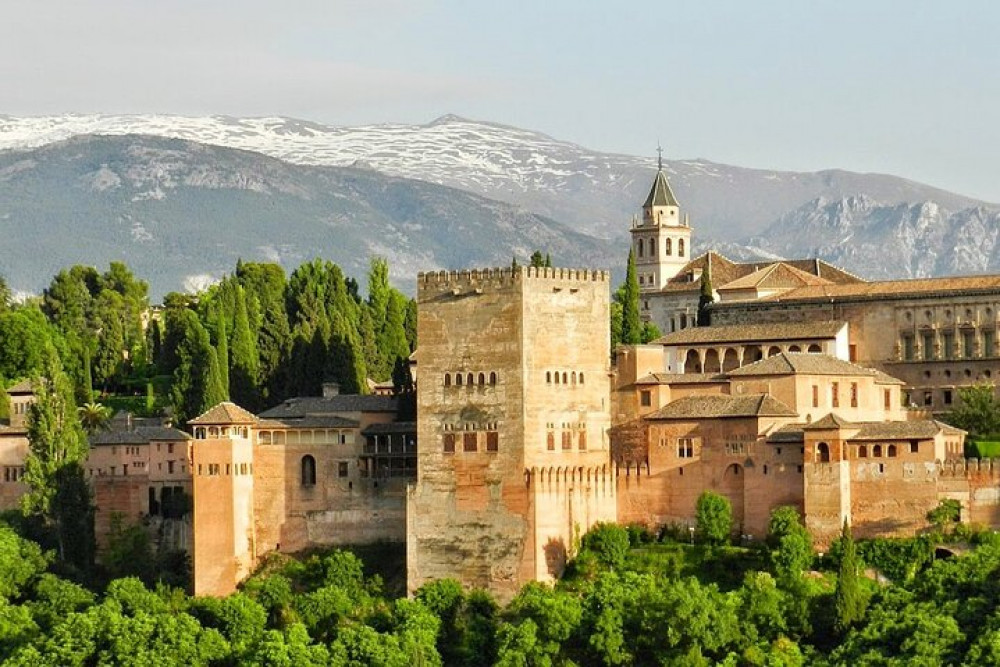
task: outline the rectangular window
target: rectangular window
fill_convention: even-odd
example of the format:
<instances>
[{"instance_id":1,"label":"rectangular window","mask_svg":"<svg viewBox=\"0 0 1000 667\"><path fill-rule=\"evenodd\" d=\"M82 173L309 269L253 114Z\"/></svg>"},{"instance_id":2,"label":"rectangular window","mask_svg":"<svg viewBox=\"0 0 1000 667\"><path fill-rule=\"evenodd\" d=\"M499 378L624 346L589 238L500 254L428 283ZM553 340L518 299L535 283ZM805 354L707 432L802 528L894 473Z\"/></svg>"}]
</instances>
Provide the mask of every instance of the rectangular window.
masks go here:
<instances>
[{"instance_id":1,"label":"rectangular window","mask_svg":"<svg viewBox=\"0 0 1000 667\"><path fill-rule=\"evenodd\" d=\"M995 356L994 343L995 345L995 334L993 330L984 330L982 335L983 337L983 345L982 356L986 358L991 358Z\"/></svg>"},{"instance_id":2,"label":"rectangular window","mask_svg":"<svg viewBox=\"0 0 1000 667\"><path fill-rule=\"evenodd\" d=\"M455 433L446 433L443 437L443 450L445 454L455 454Z\"/></svg>"},{"instance_id":3,"label":"rectangular window","mask_svg":"<svg viewBox=\"0 0 1000 667\"><path fill-rule=\"evenodd\" d=\"M943 404L950 406L952 403L953 398L952 391L946 388L943 392Z\"/></svg>"},{"instance_id":4,"label":"rectangular window","mask_svg":"<svg viewBox=\"0 0 1000 667\"><path fill-rule=\"evenodd\" d=\"M555 451L555 438L553 432L547 432L547 451Z\"/></svg>"},{"instance_id":5,"label":"rectangular window","mask_svg":"<svg viewBox=\"0 0 1000 667\"><path fill-rule=\"evenodd\" d=\"M912 335L905 335L902 337L903 359L907 361L913 361L915 356L914 349L914 339Z\"/></svg>"},{"instance_id":6,"label":"rectangular window","mask_svg":"<svg viewBox=\"0 0 1000 667\"><path fill-rule=\"evenodd\" d=\"M922 335L922 357L924 361L934 360L934 334L929 332Z\"/></svg>"},{"instance_id":7,"label":"rectangular window","mask_svg":"<svg viewBox=\"0 0 1000 667\"><path fill-rule=\"evenodd\" d=\"M812 405L814 408L819 407L819 389L818 385L812 385Z\"/></svg>"},{"instance_id":8,"label":"rectangular window","mask_svg":"<svg viewBox=\"0 0 1000 667\"><path fill-rule=\"evenodd\" d=\"M974 357L975 341L975 331L970 329L962 332L962 346L963 358L970 359Z\"/></svg>"},{"instance_id":9,"label":"rectangular window","mask_svg":"<svg viewBox=\"0 0 1000 667\"><path fill-rule=\"evenodd\" d=\"M587 436L586 431L580 431L578 439L578 446L579 450L583 451L587 449Z\"/></svg>"},{"instance_id":10,"label":"rectangular window","mask_svg":"<svg viewBox=\"0 0 1000 667\"><path fill-rule=\"evenodd\" d=\"M342 478L348 476L348 462L344 461L338 461L338 476Z\"/></svg>"},{"instance_id":11,"label":"rectangular window","mask_svg":"<svg viewBox=\"0 0 1000 667\"><path fill-rule=\"evenodd\" d=\"M839 407L839 382L831 382L831 403L832 407Z\"/></svg>"},{"instance_id":12,"label":"rectangular window","mask_svg":"<svg viewBox=\"0 0 1000 667\"><path fill-rule=\"evenodd\" d=\"M933 403L933 394L931 390L926 390L923 394L923 402L924 406L931 406Z\"/></svg>"},{"instance_id":13,"label":"rectangular window","mask_svg":"<svg viewBox=\"0 0 1000 667\"><path fill-rule=\"evenodd\" d=\"M463 452L478 452L477 441L477 433L473 432L466 432L463 436Z\"/></svg>"},{"instance_id":14,"label":"rectangular window","mask_svg":"<svg viewBox=\"0 0 1000 667\"><path fill-rule=\"evenodd\" d=\"M891 410L891 398L892 394L890 389L884 389L884 410Z\"/></svg>"},{"instance_id":15,"label":"rectangular window","mask_svg":"<svg viewBox=\"0 0 1000 667\"><path fill-rule=\"evenodd\" d=\"M488 431L486 435L486 452L498 452L498 431Z\"/></svg>"},{"instance_id":16,"label":"rectangular window","mask_svg":"<svg viewBox=\"0 0 1000 667\"><path fill-rule=\"evenodd\" d=\"M572 450L572 433L568 431L563 431L561 444L563 450Z\"/></svg>"},{"instance_id":17,"label":"rectangular window","mask_svg":"<svg viewBox=\"0 0 1000 667\"><path fill-rule=\"evenodd\" d=\"M171 454L172 454L174 449L174 445L172 443L168 443L168 453Z\"/></svg>"},{"instance_id":18,"label":"rectangular window","mask_svg":"<svg viewBox=\"0 0 1000 667\"><path fill-rule=\"evenodd\" d=\"M640 391L640 403L642 407L651 407L651 391L647 390Z\"/></svg>"},{"instance_id":19,"label":"rectangular window","mask_svg":"<svg viewBox=\"0 0 1000 667\"><path fill-rule=\"evenodd\" d=\"M916 441L911 441L909 444L909 450L911 454L914 454L919 453L919 443Z\"/></svg>"},{"instance_id":20,"label":"rectangular window","mask_svg":"<svg viewBox=\"0 0 1000 667\"><path fill-rule=\"evenodd\" d=\"M167 462L168 466L168 471L169 475L174 473L174 468L175 464L173 460L170 460Z\"/></svg>"},{"instance_id":21,"label":"rectangular window","mask_svg":"<svg viewBox=\"0 0 1000 667\"><path fill-rule=\"evenodd\" d=\"M693 458L693 440L690 438L678 438L677 452L678 458Z\"/></svg>"},{"instance_id":22,"label":"rectangular window","mask_svg":"<svg viewBox=\"0 0 1000 667\"><path fill-rule=\"evenodd\" d=\"M859 391L858 384L852 381L851 386L851 394L850 392L851 407L857 408L859 404Z\"/></svg>"},{"instance_id":23,"label":"rectangular window","mask_svg":"<svg viewBox=\"0 0 1000 667\"><path fill-rule=\"evenodd\" d=\"M944 358L949 360L954 358L954 333L950 331L942 332L942 349Z\"/></svg>"}]
</instances>

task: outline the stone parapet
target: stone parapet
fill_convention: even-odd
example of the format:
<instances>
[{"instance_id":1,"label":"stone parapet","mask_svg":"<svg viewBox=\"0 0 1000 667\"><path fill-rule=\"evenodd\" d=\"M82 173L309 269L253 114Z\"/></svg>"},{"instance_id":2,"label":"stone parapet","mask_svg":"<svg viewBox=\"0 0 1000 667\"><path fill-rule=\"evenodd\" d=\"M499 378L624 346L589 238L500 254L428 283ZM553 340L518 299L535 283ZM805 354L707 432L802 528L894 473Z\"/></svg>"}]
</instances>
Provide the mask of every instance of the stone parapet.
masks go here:
<instances>
[{"instance_id":1,"label":"stone parapet","mask_svg":"<svg viewBox=\"0 0 1000 667\"><path fill-rule=\"evenodd\" d=\"M602 270L543 267L526 267L512 268L489 268L454 271L420 272L417 278L418 292L434 293L458 289L487 288L485 287L500 288L510 286L521 280L534 280L543 279L566 281L607 283L610 279L610 272Z\"/></svg>"}]
</instances>

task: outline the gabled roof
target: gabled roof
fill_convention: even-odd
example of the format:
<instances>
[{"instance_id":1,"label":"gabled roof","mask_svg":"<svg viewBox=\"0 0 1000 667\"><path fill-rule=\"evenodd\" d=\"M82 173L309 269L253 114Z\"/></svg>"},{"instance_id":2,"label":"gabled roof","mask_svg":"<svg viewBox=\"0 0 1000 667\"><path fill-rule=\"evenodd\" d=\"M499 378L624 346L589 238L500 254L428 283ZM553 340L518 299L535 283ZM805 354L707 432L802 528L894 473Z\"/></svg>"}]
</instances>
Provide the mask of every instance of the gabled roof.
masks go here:
<instances>
[{"instance_id":1,"label":"gabled roof","mask_svg":"<svg viewBox=\"0 0 1000 667\"><path fill-rule=\"evenodd\" d=\"M340 394L335 396L323 397L301 397L291 398L276 406L259 414L260 418L283 420L287 419L302 418L309 416L328 416L346 413L373 412L390 412L394 414L397 410L398 402L395 397L379 395Z\"/></svg>"},{"instance_id":2,"label":"gabled roof","mask_svg":"<svg viewBox=\"0 0 1000 667\"><path fill-rule=\"evenodd\" d=\"M650 191L643 205L643 208L649 208L655 206L671 206L678 207L679 204L670 186L664 173L661 168L657 173Z\"/></svg>"},{"instance_id":3,"label":"gabled roof","mask_svg":"<svg viewBox=\"0 0 1000 667\"><path fill-rule=\"evenodd\" d=\"M258 421L257 417L248 411L232 402L225 401L211 408L204 413L188 421L188 424L195 425L219 425L242 424L253 424Z\"/></svg>"},{"instance_id":4,"label":"gabled roof","mask_svg":"<svg viewBox=\"0 0 1000 667\"><path fill-rule=\"evenodd\" d=\"M912 421L878 422L868 422L857 425L861 428L858 433L850 437L850 441L861 440L892 440L929 439L942 432L953 434L963 431L934 420L914 420Z\"/></svg>"},{"instance_id":5,"label":"gabled roof","mask_svg":"<svg viewBox=\"0 0 1000 667\"><path fill-rule=\"evenodd\" d=\"M796 417L797 413L788 406L767 394L748 394L739 396L719 395L689 396L674 401L644 418L651 420L666 419L690 419L752 417Z\"/></svg>"},{"instance_id":6,"label":"gabled roof","mask_svg":"<svg viewBox=\"0 0 1000 667\"><path fill-rule=\"evenodd\" d=\"M34 392L32 380L26 380L19 382L6 390L7 395L16 395L33 394Z\"/></svg>"},{"instance_id":7,"label":"gabled roof","mask_svg":"<svg viewBox=\"0 0 1000 667\"><path fill-rule=\"evenodd\" d=\"M729 371L729 377L744 377L800 374L815 375L876 376L876 371L837 358L829 355L809 353L787 353L783 352L754 363Z\"/></svg>"},{"instance_id":8,"label":"gabled roof","mask_svg":"<svg viewBox=\"0 0 1000 667\"><path fill-rule=\"evenodd\" d=\"M768 297L766 301L801 301L839 299L847 301L863 301L921 296L952 295L956 293L993 294L1000 293L1000 275L971 275L934 278L869 282L858 282L847 284L835 284L803 287L778 295Z\"/></svg>"},{"instance_id":9,"label":"gabled roof","mask_svg":"<svg viewBox=\"0 0 1000 667\"><path fill-rule=\"evenodd\" d=\"M820 419L802 426L803 430L823 430L853 428L860 428L860 426L844 419L834 413L830 413Z\"/></svg>"},{"instance_id":10,"label":"gabled roof","mask_svg":"<svg viewBox=\"0 0 1000 667\"><path fill-rule=\"evenodd\" d=\"M835 285L870 285L866 281L820 259L799 259L747 262L735 262L716 252L710 251L690 260L664 287L664 291L698 291L700 281L689 279L692 274L703 272L706 265L710 265L712 286L726 285L778 263L810 275L819 277ZM825 285L809 286L818 289ZM800 288L795 288L792 292L798 292Z\"/></svg>"},{"instance_id":11,"label":"gabled roof","mask_svg":"<svg viewBox=\"0 0 1000 667\"><path fill-rule=\"evenodd\" d=\"M717 287L719 291L756 288L761 289L770 289L783 288L790 289L807 286L833 284L830 280L810 274L784 262L776 262L731 282Z\"/></svg>"},{"instance_id":12,"label":"gabled roof","mask_svg":"<svg viewBox=\"0 0 1000 667\"><path fill-rule=\"evenodd\" d=\"M656 345L681 345L719 343L760 342L817 339L833 339L844 326L845 322L831 321L802 323L772 323L741 325L728 325L686 328L666 335L654 341Z\"/></svg>"}]
</instances>

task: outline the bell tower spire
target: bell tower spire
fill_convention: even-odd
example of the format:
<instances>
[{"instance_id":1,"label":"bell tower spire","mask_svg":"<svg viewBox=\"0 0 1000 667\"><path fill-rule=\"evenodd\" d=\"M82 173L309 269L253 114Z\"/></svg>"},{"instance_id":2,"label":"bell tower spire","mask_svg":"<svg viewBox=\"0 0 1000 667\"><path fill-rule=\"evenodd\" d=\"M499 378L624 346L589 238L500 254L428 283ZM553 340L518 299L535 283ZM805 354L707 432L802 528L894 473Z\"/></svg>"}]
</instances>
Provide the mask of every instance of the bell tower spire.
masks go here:
<instances>
[{"instance_id":1,"label":"bell tower spire","mask_svg":"<svg viewBox=\"0 0 1000 667\"><path fill-rule=\"evenodd\" d=\"M658 291L690 261L691 230L686 219L681 216L680 205L664 172L662 147L657 143L657 171L650 191L642 206L641 223L634 222L631 231L637 271L641 292Z\"/></svg>"}]
</instances>

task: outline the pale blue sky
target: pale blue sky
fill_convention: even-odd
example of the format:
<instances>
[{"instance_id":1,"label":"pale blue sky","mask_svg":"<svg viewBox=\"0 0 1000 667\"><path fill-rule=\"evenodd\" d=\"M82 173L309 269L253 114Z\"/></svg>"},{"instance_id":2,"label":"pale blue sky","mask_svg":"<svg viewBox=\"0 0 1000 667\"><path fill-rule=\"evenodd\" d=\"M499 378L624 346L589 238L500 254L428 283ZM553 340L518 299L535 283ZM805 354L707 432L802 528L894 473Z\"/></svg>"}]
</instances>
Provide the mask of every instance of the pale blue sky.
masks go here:
<instances>
[{"instance_id":1,"label":"pale blue sky","mask_svg":"<svg viewBox=\"0 0 1000 667\"><path fill-rule=\"evenodd\" d=\"M526 127L601 150L654 155L658 139L669 157L700 157L744 166L807 170L835 168L893 173L1000 203L1000 3L984 1L892 2L596 2L555 0L484 2L449 0L296 0L272 1L7 0L0 32L0 115L76 112L285 115L336 124L426 122L447 112Z\"/></svg>"}]
</instances>

